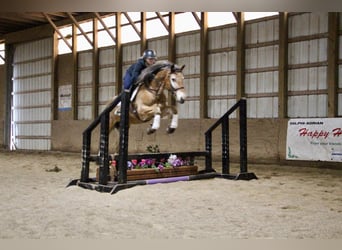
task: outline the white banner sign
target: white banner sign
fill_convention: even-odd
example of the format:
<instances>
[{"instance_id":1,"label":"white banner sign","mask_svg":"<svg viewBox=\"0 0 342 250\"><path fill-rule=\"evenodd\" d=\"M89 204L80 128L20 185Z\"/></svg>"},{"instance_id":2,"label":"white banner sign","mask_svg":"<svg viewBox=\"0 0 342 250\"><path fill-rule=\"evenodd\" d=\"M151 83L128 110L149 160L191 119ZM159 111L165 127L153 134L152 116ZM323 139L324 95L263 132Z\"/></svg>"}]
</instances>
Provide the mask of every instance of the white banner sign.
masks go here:
<instances>
[{"instance_id":1,"label":"white banner sign","mask_svg":"<svg viewBox=\"0 0 342 250\"><path fill-rule=\"evenodd\" d=\"M288 121L286 159L291 160L329 161L342 162L342 118L314 118L309 119L291 119Z\"/></svg>"},{"instance_id":2,"label":"white banner sign","mask_svg":"<svg viewBox=\"0 0 342 250\"><path fill-rule=\"evenodd\" d=\"M62 85L64 86L59 86L58 96L59 102L58 108L60 112L61 111L71 110L72 106L71 107L72 97L72 86L70 85Z\"/></svg>"}]
</instances>

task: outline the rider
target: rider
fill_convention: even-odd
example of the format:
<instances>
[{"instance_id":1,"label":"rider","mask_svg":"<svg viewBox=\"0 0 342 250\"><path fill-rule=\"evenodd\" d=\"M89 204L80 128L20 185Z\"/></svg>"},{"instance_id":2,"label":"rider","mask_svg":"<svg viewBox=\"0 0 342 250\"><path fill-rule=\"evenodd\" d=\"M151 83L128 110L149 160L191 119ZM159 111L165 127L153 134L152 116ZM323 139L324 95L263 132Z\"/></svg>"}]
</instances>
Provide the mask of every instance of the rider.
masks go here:
<instances>
[{"instance_id":1,"label":"rider","mask_svg":"<svg viewBox=\"0 0 342 250\"><path fill-rule=\"evenodd\" d=\"M134 84L136 81L142 70L151 65L155 63L157 59L157 56L155 51L151 49L148 49L143 52L143 56L137 60L137 62L131 65L127 70L125 74L123 79L124 81L124 89L130 89L133 84L133 88L135 87Z\"/></svg>"}]
</instances>

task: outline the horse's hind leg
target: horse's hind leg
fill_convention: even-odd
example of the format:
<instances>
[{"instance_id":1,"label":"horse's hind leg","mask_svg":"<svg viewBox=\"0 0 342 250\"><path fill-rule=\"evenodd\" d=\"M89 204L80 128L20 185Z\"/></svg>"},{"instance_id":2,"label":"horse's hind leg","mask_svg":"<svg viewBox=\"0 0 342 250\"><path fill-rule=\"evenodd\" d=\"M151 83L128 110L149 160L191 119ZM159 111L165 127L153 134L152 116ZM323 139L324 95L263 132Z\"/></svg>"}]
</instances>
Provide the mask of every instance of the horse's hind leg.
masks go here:
<instances>
[{"instance_id":1,"label":"horse's hind leg","mask_svg":"<svg viewBox=\"0 0 342 250\"><path fill-rule=\"evenodd\" d=\"M169 125L166 130L169 134L173 133L178 126L178 112L176 108L177 107L171 106L169 108L171 111L171 115L172 115L170 124Z\"/></svg>"}]
</instances>

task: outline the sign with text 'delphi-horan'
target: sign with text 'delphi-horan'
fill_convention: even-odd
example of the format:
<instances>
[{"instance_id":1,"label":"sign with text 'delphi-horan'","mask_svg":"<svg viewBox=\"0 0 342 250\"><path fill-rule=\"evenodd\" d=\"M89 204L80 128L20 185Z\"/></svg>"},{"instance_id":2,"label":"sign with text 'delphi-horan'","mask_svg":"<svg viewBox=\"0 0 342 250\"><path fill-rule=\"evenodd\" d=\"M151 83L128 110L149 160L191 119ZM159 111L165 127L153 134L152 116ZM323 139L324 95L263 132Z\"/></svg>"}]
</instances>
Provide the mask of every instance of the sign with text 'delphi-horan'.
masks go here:
<instances>
[{"instance_id":1,"label":"sign with text 'delphi-horan'","mask_svg":"<svg viewBox=\"0 0 342 250\"><path fill-rule=\"evenodd\" d=\"M298 160L321 161L327 161L342 162L342 118L309 118L307 119L291 119L288 121L286 151L286 160Z\"/></svg>"}]
</instances>

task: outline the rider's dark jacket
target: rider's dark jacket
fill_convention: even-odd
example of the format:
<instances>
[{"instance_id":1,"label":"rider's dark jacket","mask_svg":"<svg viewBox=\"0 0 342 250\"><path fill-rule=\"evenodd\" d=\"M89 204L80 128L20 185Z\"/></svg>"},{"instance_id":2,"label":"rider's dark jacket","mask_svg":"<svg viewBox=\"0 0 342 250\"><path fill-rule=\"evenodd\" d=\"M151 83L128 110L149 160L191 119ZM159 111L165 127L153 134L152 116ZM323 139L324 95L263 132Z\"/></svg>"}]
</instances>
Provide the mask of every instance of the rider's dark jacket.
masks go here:
<instances>
[{"instance_id":1,"label":"rider's dark jacket","mask_svg":"<svg viewBox=\"0 0 342 250\"><path fill-rule=\"evenodd\" d=\"M139 58L136 63L132 64L127 70L125 74L123 79L124 83L124 87L125 89L129 89L132 85L134 83L135 83L142 70L146 68L147 67L143 58Z\"/></svg>"}]
</instances>

